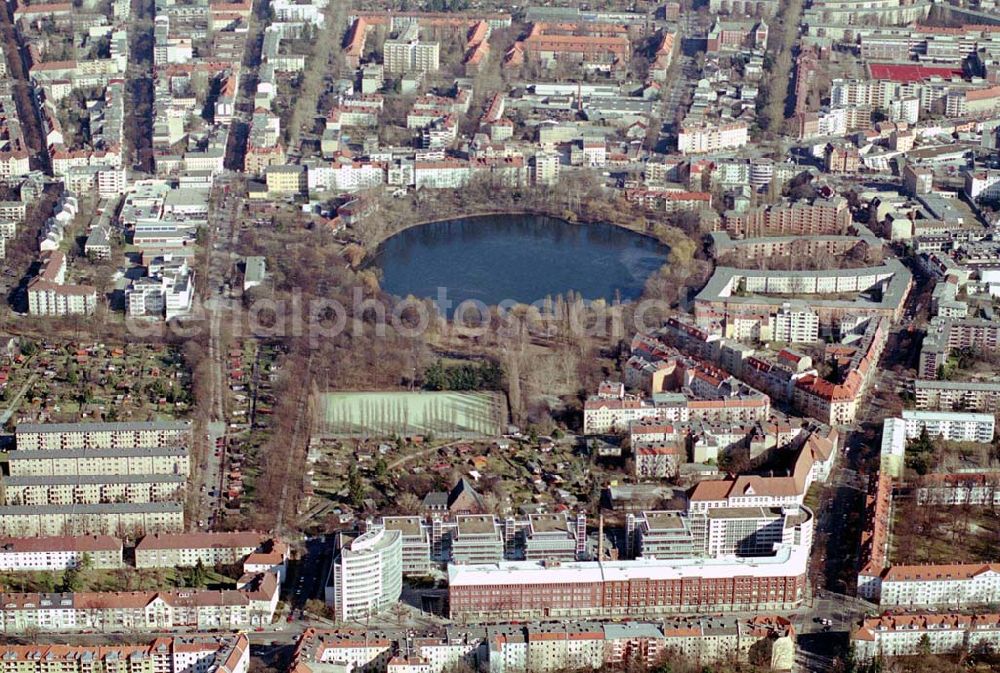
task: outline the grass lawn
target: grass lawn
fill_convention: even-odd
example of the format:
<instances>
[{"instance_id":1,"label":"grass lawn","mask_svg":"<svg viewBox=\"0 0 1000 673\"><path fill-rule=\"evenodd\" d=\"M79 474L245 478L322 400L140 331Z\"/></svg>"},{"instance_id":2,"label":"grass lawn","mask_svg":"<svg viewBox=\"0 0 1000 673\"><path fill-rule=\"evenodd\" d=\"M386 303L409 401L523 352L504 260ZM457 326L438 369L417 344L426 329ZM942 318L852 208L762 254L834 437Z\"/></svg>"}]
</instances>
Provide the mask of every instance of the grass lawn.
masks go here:
<instances>
[{"instance_id":1,"label":"grass lawn","mask_svg":"<svg viewBox=\"0 0 1000 673\"><path fill-rule=\"evenodd\" d=\"M82 571L80 590L98 592L166 590L188 586L186 576L190 569L167 568L138 570L130 567L116 570L93 569ZM57 591L63 586L63 572L12 572L0 573L0 586L9 591L43 592ZM217 572L211 568L205 568L206 580L204 586L212 589L235 588L236 581Z\"/></svg>"},{"instance_id":2,"label":"grass lawn","mask_svg":"<svg viewBox=\"0 0 1000 673\"><path fill-rule=\"evenodd\" d=\"M439 437L497 436L506 420L506 412L502 394L490 392L422 392L341 392L323 394L319 409L321 432L335 436L380 436L384 437L433 434Z\"/></svg>"}]
</instances>

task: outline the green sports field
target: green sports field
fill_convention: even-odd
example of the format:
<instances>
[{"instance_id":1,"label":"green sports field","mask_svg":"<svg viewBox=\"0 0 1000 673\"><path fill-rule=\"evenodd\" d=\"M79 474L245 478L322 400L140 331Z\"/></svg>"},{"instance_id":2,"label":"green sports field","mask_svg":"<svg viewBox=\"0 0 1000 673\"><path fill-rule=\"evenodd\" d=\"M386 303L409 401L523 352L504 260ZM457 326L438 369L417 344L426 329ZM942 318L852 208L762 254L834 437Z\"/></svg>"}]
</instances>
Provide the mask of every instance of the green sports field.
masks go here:
<instances>
[{"instance_id":1,"label":"green sports field","mask_svg":"<svg viewBox=\"0 0 1000 673\"><path fill-rule=\"evenodd\" d=\"M339 392L322 394L318 410L318 429L321 434L331 436L371 436L383 437L433 434L439 437L463 437L498 436L507 422L506 404L502 394L494 392L422 392Z\"/></svg>"}]
</instances>

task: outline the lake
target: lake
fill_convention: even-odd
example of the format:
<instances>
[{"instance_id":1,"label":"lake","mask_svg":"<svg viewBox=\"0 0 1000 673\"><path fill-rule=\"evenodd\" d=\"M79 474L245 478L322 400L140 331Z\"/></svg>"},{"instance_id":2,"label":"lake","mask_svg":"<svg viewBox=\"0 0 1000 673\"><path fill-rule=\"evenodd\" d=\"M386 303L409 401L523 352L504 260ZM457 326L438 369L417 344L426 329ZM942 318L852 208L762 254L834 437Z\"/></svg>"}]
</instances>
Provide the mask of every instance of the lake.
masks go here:
<instances>
[{"instance_id":1,"label":"lake","mask_svg":"<svg viewBox=\"0 0 1000 673\"><path fill-rule=\"evenodd\" d=\"M666 262L668 247L649 237L608 224L575 224L556 218L532 215L493 215L449 220L409 228L386 240L376 252L374 263L382 272L381 288L392 295L438 298L439 288L444 288L453 306L471 298L492 306L508 299L527 304L572 291L589 300L635 300L641 295L646 279Z\"/></svg>"}]
</instances>

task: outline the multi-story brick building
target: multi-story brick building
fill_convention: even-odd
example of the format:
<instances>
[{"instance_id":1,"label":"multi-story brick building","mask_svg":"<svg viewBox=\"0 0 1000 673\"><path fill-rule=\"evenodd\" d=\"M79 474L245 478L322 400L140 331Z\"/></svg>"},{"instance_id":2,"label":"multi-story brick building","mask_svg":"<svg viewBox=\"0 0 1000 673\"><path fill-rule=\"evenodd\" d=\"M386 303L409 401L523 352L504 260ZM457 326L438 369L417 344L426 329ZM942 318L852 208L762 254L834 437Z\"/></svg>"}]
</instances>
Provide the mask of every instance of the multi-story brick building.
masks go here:
<instances>
[{"instance_id":1,"label":"multi-story brick building","mask_svg":"<svg viewBox=\"0 0 1000 673\"><path fill-rule=\"evenodd\" d=\"M805 236L834 235L843 235L851 223L851 213L846 199L842 197L835 197L830 199L817 199L810 203L802 201L753 208L742 213L726 212L722 219L722 226L724 230L733 235L744 237L755 237L779 235Z\"/></svg>"},{"instance_id":2,"label":"multi-story brick building","mask_svg":"<svg viewBox=\"0 0 1000 673\"><path fill-rule=\"evenodd\" d=\"M590 69L608 70L627 64L631 55L631 45L623 27L610 25L579 24L574 31L573 25L555 25L536 23L531 26L527 36L515 44L508 56L508 62L513 64L520 59L548 64L564 62Z\"/></svg>"},{"instance_id":3,"label":"multi-story brick building","mask_svg":"<svg viewBox=\"0 0 1000 673\"><path fill-rule=\"evenodd\" d=\"M745 559L700 559L581 562L556 565L528 561L478 565L449 565L449 598L451 619L460 622L469 622L520 619L609 618L618 616L641 617L681 612L733 610L791 610L802 602L805 587L808 549L799 546L782 548L772 557Z\"/></svg>"}]
</instances>

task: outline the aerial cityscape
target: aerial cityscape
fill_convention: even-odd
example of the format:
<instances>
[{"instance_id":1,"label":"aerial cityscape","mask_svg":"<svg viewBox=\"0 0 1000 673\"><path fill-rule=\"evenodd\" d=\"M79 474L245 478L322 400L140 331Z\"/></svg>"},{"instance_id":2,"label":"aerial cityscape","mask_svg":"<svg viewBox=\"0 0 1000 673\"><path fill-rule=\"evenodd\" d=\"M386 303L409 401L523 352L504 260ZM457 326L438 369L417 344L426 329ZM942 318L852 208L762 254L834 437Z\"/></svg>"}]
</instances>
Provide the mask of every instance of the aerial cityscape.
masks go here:
<instances>
[{"instance_id":1,"label":"aerial cityscape","mask_svg":"<svg viewBox=\"0 0 1000 673\"><path fill-rule=\"evenodd\" d=\"M0 20L0 673L1000 673L1000 7L995 0L554 0L523 5L477 0L7 0Z\"/></svg>"}]
</instances>

